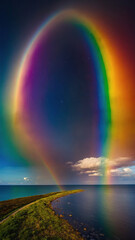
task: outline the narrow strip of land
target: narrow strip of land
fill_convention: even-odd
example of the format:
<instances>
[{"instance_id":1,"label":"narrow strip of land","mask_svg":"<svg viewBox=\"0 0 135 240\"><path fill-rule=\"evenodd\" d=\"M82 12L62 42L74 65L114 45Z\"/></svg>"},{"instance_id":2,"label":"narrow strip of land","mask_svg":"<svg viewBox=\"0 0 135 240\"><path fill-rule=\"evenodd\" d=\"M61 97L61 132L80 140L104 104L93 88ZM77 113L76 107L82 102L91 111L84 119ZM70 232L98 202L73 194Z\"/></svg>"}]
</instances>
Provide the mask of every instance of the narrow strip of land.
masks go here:
<instances>
[{"instance_id":1,"label":"narrow strip of land","mask_svg":"<svg viewBox=\"0 0 135 240\"><path fill-rule=\"evenodd\" d=\"M2 220L0 226L0 239L21 240L27 239L28 240L46 240L50 239L69 240L81 240L83 239L78 231L74 229L73 228L67 221L55 214L55 213L51 207L51 202L56 199L70 194L77 193L78 193L83 190L73 190L71 191L67 191L56 193L51 194L45 197L30 203L18 209Z\"/></svg>"},{"instance_id":2,"label":"narrow strip of land","mask_svg":"<svg viewBox=\"0 0 135 240\"><path fill-rule=\"evenodd\" d=\"M13 199L10 200L0 201L0 221L1 221L6 218L14 212L24 206L30 203L40 199L43 198L50 196L59 192L53 192L51 193L50 193L42 195L38 195L25 197Z\"/></svg>"}]
</instances>

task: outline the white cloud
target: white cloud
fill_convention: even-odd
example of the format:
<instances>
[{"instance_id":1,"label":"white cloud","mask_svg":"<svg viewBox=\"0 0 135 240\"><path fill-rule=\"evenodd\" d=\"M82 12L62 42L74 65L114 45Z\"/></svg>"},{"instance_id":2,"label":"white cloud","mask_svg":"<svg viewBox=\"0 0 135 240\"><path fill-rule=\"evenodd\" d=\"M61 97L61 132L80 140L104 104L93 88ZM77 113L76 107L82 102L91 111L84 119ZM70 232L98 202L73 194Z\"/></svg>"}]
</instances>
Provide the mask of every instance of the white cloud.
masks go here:
<instances>
[{"instance_id":1,"label":"white cloud","mask_svg":"<svg viewBox=\"0 0 135 240\"><path fill-rule=\"evenodd\" d=\"M73 170L76 171L77 171L82 174L87 174L90 176L101 176L105 173L103 173L104 169L104 166L107 166L108 172L110 174L113 176L133 176L135 175L133 171L130 168L130 167L135 166L135 160L127 157L121 157L113 159L109 159L104 157L97 157L99 158L92 157L88 157L90 158L85 158L76 162L77 163L69 163Z\"/></svg>"},{"instance_id":2,"label":"white cloud","mask_svg":"<svg viewBox=\"0 0 135 240\"><path fill-rule=\"evenodd\" d=\"M85 158L81 160L77 161L77 163L73 164L72 163L72 167L76 170L81 170L88 169L92 170L99 169L101 165L101 163L105 162L106 160L105 158L101 157L97 158L92 157L88 158Z\"/></svg>"},{"instance_id":3,"label":"white cloud","mask_svg":"<svg viewBox=\"0 0 135 240\"><path fill-rule=\"evenodd\" d=\"M99 171L87 171L89 177L90 176L103 176L103 174ZM86 173L86 172L85 171L85 173Z\"/></svg>"},{"instance_id":4,"label":"white cloud","mask_svg":"<svg viewBox=\"0 0 135 240\"><path fill-rule=\"evenodd\" d=\"M116 176L131 177L131 176L134 177L135 175L135 173L129 168L122 168L120 169L114 169L110 170L111 176Z\"/></svg>"},{"instance_id":5,"label":"white cloud","mask_svg":"<svg viewBox=\"0 0 135 240\"><path fill-rule=\"evenodd\" d=\"M24 177L24 181L28 182L29 180L30 182L30 178L26 177Z\"/></svg>"}]
</instances>

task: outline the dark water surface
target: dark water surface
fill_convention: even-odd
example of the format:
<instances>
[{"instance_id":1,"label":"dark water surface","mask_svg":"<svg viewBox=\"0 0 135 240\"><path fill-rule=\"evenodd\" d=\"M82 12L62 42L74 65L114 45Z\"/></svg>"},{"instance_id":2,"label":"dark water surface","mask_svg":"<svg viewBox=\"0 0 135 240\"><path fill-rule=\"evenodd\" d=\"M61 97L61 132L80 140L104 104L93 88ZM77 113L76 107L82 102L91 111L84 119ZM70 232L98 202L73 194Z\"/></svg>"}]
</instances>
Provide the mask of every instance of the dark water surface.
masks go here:
<instances>
[{"instance_id":1,"label":"dark water surface","mask_svg":"<svg viewBox=\"0 0 135 240\"><path fill-rule=\"evenodd\" d=\"M52 205L57 214L61 214L72 224L74 228L78 229L85 238L85 239L98 240L135 240L135 185L108 186L86 186L63 186L65 190L80 189L86 190L83 192L67 196L59 199L53 202ZM39 186L0 186L0 201L4 200L22 197L48 193L53 192L60 191L57 186Z\"/></svg>"},{"instance_id":2,"label":"dark water surface","mask_svg":"<svg viewBox=\"0 0 135 240\"><path fill-rule=\"evenodd\" d=\"M135 240L135 185L123 185L121 186L79 186L86 190L83 192L68 196L54 201L52 205L57 214L62 214L73 226L73 227L79 230L85 239L98 240L102 239L109 240Z\"/></svg>"}]
</instances>

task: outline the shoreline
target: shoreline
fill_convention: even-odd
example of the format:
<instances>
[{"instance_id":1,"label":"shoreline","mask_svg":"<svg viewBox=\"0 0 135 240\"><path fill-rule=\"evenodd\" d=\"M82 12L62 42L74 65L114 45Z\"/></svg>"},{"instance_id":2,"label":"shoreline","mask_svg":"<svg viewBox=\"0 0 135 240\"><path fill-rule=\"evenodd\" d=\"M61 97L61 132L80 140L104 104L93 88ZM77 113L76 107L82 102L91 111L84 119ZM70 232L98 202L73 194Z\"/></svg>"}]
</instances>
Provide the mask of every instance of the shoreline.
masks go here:
<instances>
[{"instance_id":1,"label":"shoreline","mask_svg":"<svg viewBox=\"0 0 135 240\"><path fill-rule=\"evenodd\" d=\"M57 199L61 197L67 196L67 195L81 192L84 190L73 190L69 191L66 191L47 194L47 196L45 196L28 204L27 204L13 212L3 220L1 221L0 228L0 238L3 239L17 239L21 240L26 239L65 239L69 240L71 239L82 240L81 234L70 225L68 221L62 218L58 215L56 214L51 205L52 202ZM25 201L28 198L30 197L25 197ZM39 197L37 196L39 195L35 196L33 197ZM2 203L6 202L8 201L2 201L4 202ZM17 202L17 199L13 199L16 200Z\"/></svg>"}]
</instances>

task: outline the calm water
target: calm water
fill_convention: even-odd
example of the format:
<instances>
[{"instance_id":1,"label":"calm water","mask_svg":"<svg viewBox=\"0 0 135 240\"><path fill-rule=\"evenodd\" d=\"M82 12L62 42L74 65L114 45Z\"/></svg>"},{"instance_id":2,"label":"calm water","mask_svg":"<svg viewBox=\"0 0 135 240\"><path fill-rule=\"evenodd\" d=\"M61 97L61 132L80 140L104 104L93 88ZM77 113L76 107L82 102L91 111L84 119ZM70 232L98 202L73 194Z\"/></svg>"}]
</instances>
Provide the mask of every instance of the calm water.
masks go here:
<instances>
[{"instance_id":1,"label":"calm water","mask_svg":"<svg viewBox=\"0 0 135 240\"><path fill-rule=\"evenodd\" d=\"M134 240L135 238L135 185L126 185L122 186L64 186L65 190L74 189L83 189L86 191L65 197L64 197L53 202L52 205L57 214L62 214L73 226L73 227L79 230L85 239L102 240ZM59 188L56 186L0 186L0 200L4 200L26 196L30 196L34 195L43 194L51 192L59 191Z\"/></svg>"},{"instance_id":2,"label":"calm water","mask_svg":"<svg viewBox=\"0 0 135 240\"><path fill-rule=\"evenodd\" d=\"M17 198L30 196L35 195L47 194L46 193L61 191L60 190L57 185L7 185L0 185L0 201L11 199ZM70 190L80 188L80 186L73 185L71 186L63 186L63 189L68 190Z\"/></svg>"},{"instance_id":3,"label":"calm water","mask_svg":"<svg viewBox=\"0 0 135 240\"><path fill-rule=\"evenodd\" d=\"M53 185L21 185L15 186L17 185L7 185L9 186L2 185L4 186L0 186L0 201L11 199L17 198L30 196L37 195L45 194L47 193L60 191L60 190L57 186Z\"/></svg>"},{"instance_id":4,"label":"calm water","mask_svg":"<svg viewBox=\"0 0 135 240\"><path fill-rule=\"evenodd\" d=\"M107 240L134 240L135 238L135 186L128 186L79 186L86 191L65 197L64 197L53 202L52 205L56 213L64 215L64 218L68 220L74 227L80 231L85 239L98 240L102 239Z\"/></svg>"}]
</instances>

